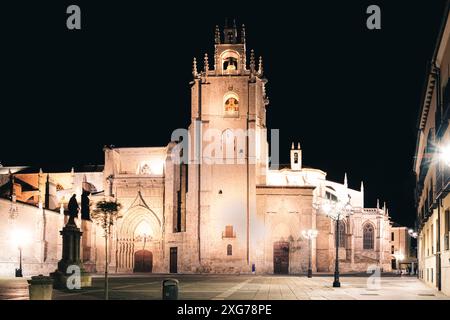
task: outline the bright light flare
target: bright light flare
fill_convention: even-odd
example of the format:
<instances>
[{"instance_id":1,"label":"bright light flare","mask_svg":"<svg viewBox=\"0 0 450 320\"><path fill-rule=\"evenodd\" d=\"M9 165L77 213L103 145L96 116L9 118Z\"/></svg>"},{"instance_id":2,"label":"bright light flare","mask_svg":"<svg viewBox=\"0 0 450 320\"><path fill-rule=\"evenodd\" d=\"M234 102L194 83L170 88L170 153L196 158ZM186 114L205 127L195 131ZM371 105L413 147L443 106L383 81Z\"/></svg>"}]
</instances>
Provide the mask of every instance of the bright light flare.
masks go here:
<instances>
[{"instance_id":1,"label":"bright light flare","mask_svg":"<svg viewBox=\"0 0 450 320\"><path fill-rule=\"evenodd\" d=\"M327 202L322 205L322 209L325 214L330 214L332 210L331 204Z\"/></svg>"},{"instance_id":2,"label":"bright light flare","mask_svg":"<svg viewBox=\"0 0 450 320\"><path fill-rule=\"evenodd\" d=\"M29 232L25 230L21 229L13 229L10 234L11 242L13 246L18 248L22 248L30 243L31 243L31 237Z\"/></svg>"},{"instance_id":3,"label":"bright light flare","mask_svg":"<svg viewBox=\"0 0 450 320\"><path fill-rule=\"evenodd\" d=\"M441 160L448 166L450 166L450 144L445 146L439 148L440 151L439 154Z\"/></svg>"}]
</instances>

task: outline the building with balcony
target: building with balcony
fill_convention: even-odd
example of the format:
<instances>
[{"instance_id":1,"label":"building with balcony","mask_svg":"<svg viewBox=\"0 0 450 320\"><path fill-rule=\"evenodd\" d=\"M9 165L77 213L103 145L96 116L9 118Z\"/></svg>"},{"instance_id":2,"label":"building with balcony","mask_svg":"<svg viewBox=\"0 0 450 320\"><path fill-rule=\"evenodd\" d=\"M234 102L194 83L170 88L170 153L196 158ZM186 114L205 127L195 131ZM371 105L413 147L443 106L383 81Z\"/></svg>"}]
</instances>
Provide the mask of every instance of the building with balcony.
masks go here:
<instances>
[{"instance_id":1,"label":"building with balcony","mask_svg":"<svg viewBox=\"0 0 450 320\"><path fill-rule=\"evenodd\" d=\"M450 296L450 250L449 246L450 194L450 132L449 128L450 110L450 32L449 5L447 4L444 17L432 57L426 75L418 122L418 129L414 167L416 178L416 198L418 238L419 277L427 284L441 290L446 294Z\"/></svg>"}]
</instances>

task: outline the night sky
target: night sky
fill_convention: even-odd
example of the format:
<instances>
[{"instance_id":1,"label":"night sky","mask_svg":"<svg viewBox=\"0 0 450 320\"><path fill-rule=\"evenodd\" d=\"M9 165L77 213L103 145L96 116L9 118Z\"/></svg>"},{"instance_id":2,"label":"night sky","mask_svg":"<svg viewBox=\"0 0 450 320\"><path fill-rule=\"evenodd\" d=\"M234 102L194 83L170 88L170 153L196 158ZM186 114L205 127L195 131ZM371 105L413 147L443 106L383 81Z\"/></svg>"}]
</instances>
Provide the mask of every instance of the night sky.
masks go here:
<instances>
[{"instance_id":1,"label":"night sky","mask_svg":"<svg viewBox=\"0 0 450 320\"><path fill-rule=\"evenodd\" d=\"M175 128L187 127L189 120L192 59L195 55L200 62L205 52L213 56L214 28L217 23L222 27L226 17L247 25L247 47L263 57L270 105L267 110L268 127L281 129L281 163L289 163L290 141L301 141L304 165L325 170L330 180L341 181L347 171L350 187L359 189L362 179L365 186L366 206L374 207L378 197L381 204L386 201L394 221L413 227L415 216L413 199L414 177L412 168L416 138L416 125L427 62L431 58L444 9L444 1L300 1L295 2L229 1L182 2L118 1L47 1L40 0L10 4L2 3L0 20L1 48L1 92L0 97L2 133L0 160L3 165L74 165L103 163L103 146L109 144L117 146L165 146ZM71 4L79 4L82 11L82 31L66 30L66 7ZM382 30L371 31L366 28L366 7L371 4L380 5L382 13Z\"/></svg>"}]
</instances>

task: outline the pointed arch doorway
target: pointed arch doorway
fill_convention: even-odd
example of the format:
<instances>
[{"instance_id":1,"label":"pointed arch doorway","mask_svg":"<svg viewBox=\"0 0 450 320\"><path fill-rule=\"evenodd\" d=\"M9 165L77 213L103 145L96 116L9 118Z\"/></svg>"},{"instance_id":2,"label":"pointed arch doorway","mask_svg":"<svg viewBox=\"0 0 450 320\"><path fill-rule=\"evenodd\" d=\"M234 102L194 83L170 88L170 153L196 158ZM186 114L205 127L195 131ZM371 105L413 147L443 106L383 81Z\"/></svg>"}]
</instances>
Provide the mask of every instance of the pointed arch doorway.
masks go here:
<instances>
[{"instance_id":1,"label":"pointed arch doorway","mask_svg":"<svg viewBox=\"0 0 450 320\"><path fill-rule=\"evenodd\" d=\"M150 272L157 271L161 269L162 258L161 223L156 213L146 204L144 199L139 191L136 200L125 213L118 230L117 267L118 272L126 273L137 272Z\"/></svg>"}]
</instances>

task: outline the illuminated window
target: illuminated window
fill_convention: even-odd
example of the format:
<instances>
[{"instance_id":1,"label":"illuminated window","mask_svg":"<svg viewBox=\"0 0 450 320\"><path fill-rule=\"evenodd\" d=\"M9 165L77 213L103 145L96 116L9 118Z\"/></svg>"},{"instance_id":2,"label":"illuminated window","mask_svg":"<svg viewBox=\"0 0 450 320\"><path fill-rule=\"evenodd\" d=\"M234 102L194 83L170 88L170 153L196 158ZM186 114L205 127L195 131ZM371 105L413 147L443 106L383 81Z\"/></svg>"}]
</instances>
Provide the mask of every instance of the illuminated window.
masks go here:
<instances>
[{"instance_id":1,"label":"illuminated window","mask_svg":"<svg viewBox=\"0 0 450 320\"><path fill-rule=\"evenodd\" d=\"M369 223L368 223L364 226L363 231L363 249L366 250L373 250L374 248L374 230L373 226Z\"/></svg>"},{"instance_id":2,"label":"illuminated window","mask_svg":"<svg viewBox=\"0 0 450 320\"><path fill-rule=\"evenodd\" d=\"M338 244L340 248L344 248L346 247L345 230L345 223L343 221L339 221L339 229L338 233L339 235Z\"/></svg>"},{"instance_id":3,"label":"illuminated window","mask_svg":"<svg viewBox=\"0 0 450 320\"><path fill-rule=\"evenodd\" d=\"M232 246L233 245L229 244L227 246L227 255L230 256L232 255Z\"/></svg>"},{"instance_id":4,"label":"illuminated window","mask_svg":"<svg viewBox=\"0 0 450 320\"><path fill-rule=\"evenodd\" d=\"M224 109L226 117L227 116L237 116L239 113L239 101L234 97L229 97L225 102Z\"/></svg>"}]
</instances>

